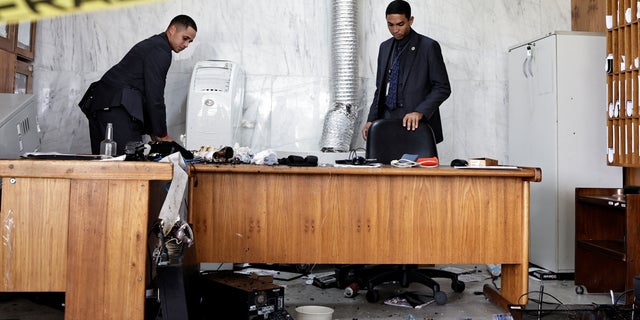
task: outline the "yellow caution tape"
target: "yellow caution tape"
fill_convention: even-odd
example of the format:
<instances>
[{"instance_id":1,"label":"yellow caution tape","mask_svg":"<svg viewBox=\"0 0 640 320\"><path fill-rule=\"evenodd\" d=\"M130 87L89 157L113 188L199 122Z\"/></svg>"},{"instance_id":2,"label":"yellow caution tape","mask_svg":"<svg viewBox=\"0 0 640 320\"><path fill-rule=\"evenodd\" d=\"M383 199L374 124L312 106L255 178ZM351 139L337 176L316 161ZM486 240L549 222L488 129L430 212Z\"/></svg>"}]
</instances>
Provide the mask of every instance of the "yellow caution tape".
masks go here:
<instances>
[{"instance_id":1,"label":"yellow caution tape","mask_svg":"<svg viewBox=\"0 0 640 320\"><path fill-rule=\"evenodd\" d=\"M162 1L160 0L0 0L0 22L7 23L11 23L30 20L35 20L78 12L92 11L129 6L137 4Z\"/></svg>"}]
</instances>

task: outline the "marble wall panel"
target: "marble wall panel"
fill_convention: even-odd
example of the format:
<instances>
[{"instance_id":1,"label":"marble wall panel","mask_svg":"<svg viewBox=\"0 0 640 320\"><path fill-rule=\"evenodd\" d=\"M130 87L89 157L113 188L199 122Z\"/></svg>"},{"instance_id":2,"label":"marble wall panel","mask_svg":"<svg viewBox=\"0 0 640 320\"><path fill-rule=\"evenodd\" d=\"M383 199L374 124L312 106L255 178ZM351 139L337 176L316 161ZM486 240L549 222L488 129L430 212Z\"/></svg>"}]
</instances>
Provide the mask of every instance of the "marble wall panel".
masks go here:
<instances>
[{"instance_id":1,"label":"marble wall panel","mask_svg":"<svg viewBox=\"0 0 640 320\"><path fill-rule=\"evenodd\" d=\"M193 16L199 27L197 38L188 49L175 56L168 76L165 97L167 105L169 133L176 139L184 132L184 123L191 71L197 61L210 59L231 60L242 65L247 77L243 122L239 142L256 152L266 149L294 151L318 151L326 111L332 105L331 64L332 1L310 0L301 1L239 0L169 0L158 3L93 13L84 13L39 21L37 31L34 92L39 96L39 120L43 134L42 151L85 153L90 150L86 119L76 106L86 87L120 59L132 45L144 38L163 31L171 18L180 12ZM504 160L506 156L506 116L507 104L506 57L509 47L556 30L570 30L571 0L463 0L455 1L439 0L413 1L414 30L440 41L451 81L453 94L442 106L445 141L439 145L441 160L479 156L489 156ZM358 47L360 84L359 113L352 144L353 148L365 146L359 133L375 90L375 74L378 45L389 36L384 17L387 1L358 0Z\"/></svg>"}]
</instances>

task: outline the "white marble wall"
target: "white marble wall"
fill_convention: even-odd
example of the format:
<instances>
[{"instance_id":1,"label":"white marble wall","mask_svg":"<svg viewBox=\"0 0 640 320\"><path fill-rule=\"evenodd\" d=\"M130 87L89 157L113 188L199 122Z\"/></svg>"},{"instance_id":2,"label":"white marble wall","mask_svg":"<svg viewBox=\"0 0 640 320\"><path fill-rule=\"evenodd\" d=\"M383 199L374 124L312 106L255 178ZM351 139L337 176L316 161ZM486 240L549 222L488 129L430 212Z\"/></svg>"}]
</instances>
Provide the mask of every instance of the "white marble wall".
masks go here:
<instances>
[{"instance_id":1,"label":"white marble wall","mask_svg":"<svg viewBox=\"0 0 640 320\"><path fill-rule=\"evenodd\" d=\"M176 55L167 79L166 98L171 136L177 137L184 132L187 96L191 71L197 61L209 59L233 60L241 64L246 73L245 119L256 123L255 128L242 130L242 144L256 152L266 149L296 151L318 151L325 113L331 104L331 24L332 0L208 0L168 0L159 3L93 13L75 15L38 21L34 91L39 97L39 119L43 135L42 151L85 153L90 151L87 122L76 105L89 83L97 79L139 40L163 31L171 18L180 13L188 14L196 20L199 30L195 42L186 50ZM438 146L441 160L485 156L505 161L506 157L507 107L506 55L509 47L556 30L571 30L571 0L409 0L414 10L414 30L440 41L452 84L452 95L441 107L446 140ZM389 36L384 15L388 1L358 0L361 111L356 132L360 129L372 98L378 45ZM354 147L364 146L362 139L355 136Z\"/></svg>"}]
</instances>

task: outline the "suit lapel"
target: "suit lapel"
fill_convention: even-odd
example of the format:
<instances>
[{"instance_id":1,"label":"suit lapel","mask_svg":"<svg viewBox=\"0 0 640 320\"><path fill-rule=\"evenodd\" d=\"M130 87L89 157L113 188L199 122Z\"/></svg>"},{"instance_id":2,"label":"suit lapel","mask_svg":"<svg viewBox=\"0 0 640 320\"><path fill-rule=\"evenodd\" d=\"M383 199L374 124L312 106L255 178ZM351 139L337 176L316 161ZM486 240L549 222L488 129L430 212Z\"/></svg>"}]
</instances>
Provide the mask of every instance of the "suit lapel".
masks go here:
<instances>
[{"instance_id":1,"label":"suit lapel","mask_svg":"<svg viewBox=\"0 0 640 320\"><path fill-rule=\"evenodd\" d=\"M382 64L379 67L381 72L383 73L380 81L385 82L385 81L387 74L389 64L389 60L391 55L391 50L393 46L393 38L392 38L387 41L384 44L381 48L381 49L380 53L384 60Z\"/></svg>"},{"instance_id":2,"label":"suit lapel","mask_svg":"<svg viewBox=\"0 0 640 320\"><path fill-rule=\"evenodd\" d=\"M406 54L406 58L405 63L403 66L402 79L402 83L406 83L411 70L413 70L413 64L415 60L417 53L419 49L419 38L415 32L412 32L410 36L411 36L407 44L408 47L405 50L404 54Z\"/></svg>"}]
</instances>

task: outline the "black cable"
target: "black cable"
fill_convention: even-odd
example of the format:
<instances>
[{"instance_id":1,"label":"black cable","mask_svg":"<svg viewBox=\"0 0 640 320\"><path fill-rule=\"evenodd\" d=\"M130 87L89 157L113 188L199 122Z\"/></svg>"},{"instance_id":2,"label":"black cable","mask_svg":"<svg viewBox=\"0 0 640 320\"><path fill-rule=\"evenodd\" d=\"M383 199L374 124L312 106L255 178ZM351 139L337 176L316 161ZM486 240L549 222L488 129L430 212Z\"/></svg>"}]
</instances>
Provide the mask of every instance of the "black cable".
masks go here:
<instances>
[{"instance_id":1,"label":"black cable","mask_svg":"<svg viewBox=\"0 0 640 320\"><path fill-rule=\"evenodd\" d=\"M358 155L357 152L359 151L366 152L366 149L362 148L354 148L356 149L351 149L349 153L349 159L352 160L359 156Z\"/></svg>"},{"instance_id":2,"label":"black cable","mask_svg":"<svg viewBox=\"0 0 640 320\"><path fill-rule=\"evenodd\" d=\"M633 289L628 289L630 290L626 290L619 294L613 302L614 305L617 305L621 298L627 294L634 291Z\"/></svg>"},{"instance_id":3,"label":"black cable","mask_svg":"<svg viewBox=\"0 0 640 320\"><path fill-rule=\"evenodd\" d=\"M542 304L542 303L546 303L552 305L564 305L564 303L554 296L550 294L547 292L543 292L543 296L548 296L554 299L557 303L547 302L541 301L531 298L529 298L529 300ZM519 304L520 303L522 298L533 294L539 294L541 293L540 289L535 291L529 291L525 293L520 295L517 300Z\"/></svg>"}]
</instances>

